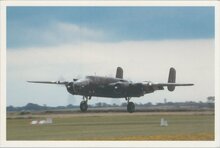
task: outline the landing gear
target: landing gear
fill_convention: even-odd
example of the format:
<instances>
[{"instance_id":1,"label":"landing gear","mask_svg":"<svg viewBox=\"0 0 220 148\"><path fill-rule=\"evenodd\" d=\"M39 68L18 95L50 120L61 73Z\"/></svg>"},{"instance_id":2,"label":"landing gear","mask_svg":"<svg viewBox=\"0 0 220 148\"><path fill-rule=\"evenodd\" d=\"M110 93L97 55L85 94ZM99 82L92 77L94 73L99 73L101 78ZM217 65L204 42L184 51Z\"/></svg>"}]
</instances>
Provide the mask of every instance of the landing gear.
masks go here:
<instances>
[{"instance_id":1,"label":"landing gear","mask_svg":"<svg viewBox=\"0 0 220 148\"><path fill-rule=\"evenodd\" d=\"M135 106L133 102L129 102L127 106L127 110L129 113L133 113L135 110Z\"/></svg>"},{"instance_id":2,"label":"landing gear","mask_svg":"<svg viewBox=\"0 0 220 148\"><path fill-rule=\"evenodd\" d=\"M127 107L127 111L130 113L133 113L135 110L135 104L133 102L129 102L131 98L129 97L124 98L128 101Z\"/></svg>"},{"instance_id":3,"label":"landing gear","mask_svg":"<svg viewBox=\"0 0 220 148\"><path fill-rule=\"evenodd\" d=\"M91 97L92 96L86 97L88 96L83 96L83 101L81 101L80 106L80 108L82 112L86 112L88 108L88 104L87 103L89 99L90 101Z\"/></svg>"},{"instance_id":4,"label":"landing gear","mask_svg":"<svg viewBox=\"0 0 220 148\"><path fill-rule=\"evenodd\" d=\"M82 112L86 112L88 108L88 105L86 101L82 101L80 104L80 108Z\"/></svg>"}]
</instances>

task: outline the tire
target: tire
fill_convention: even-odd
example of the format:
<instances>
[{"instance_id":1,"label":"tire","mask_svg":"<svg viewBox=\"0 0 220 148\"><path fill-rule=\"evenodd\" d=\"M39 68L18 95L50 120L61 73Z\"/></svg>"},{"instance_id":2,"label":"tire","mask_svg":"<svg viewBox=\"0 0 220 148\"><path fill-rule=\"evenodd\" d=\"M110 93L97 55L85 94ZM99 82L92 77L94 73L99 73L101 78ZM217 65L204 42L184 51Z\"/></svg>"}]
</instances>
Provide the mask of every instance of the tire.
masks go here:
<instances>
[{"instance_id":1,"label":"tire","mask_svg":"<svg viewBox=\"0 0 220 148\"><path fill-rule=\"evenodd\" d=\"M86 101L82 101L80 104L80 108L82 112L86 112L88 108L87 102Z\"/></svg>"},{"instance_id":2,"label":"tire","mask_svg":"<svg viewBox=\"0 0 220 148\"><path fill-rule=\"evenodd\" d=\"M129 113L133 113L135 110L135 104L133 102L129 102L127 106L127 110Z\"/></svg>"}]
</instances>

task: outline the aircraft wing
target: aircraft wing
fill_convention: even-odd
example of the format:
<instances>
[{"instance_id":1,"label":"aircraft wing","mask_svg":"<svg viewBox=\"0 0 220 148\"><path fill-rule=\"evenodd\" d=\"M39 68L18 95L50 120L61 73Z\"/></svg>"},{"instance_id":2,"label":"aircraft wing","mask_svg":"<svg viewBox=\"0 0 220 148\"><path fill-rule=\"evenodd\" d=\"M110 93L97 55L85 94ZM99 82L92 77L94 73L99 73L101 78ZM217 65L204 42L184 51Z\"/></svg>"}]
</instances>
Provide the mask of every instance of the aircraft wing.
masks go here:
<instances>
[{"instance_id":1,"label":"aircraft wing","mask_svg":"<svg viewBox=\"0 0 220 148\"><path fill-rule=\"evenodd\" d=\"M165 86L191 86L195 84L189 83L155 83L157 84L153 84L151 85Z\"/></svg>"},{"instance_id":2,"label":"aircraft wing","mask_svg":"<svg viewBox=\"0 0 220 148\"><path fill-rule=\"evenodd\" d=\"M166 87L167 87L169 91L173 91L174 90L176 86L191 86L195 84L189 83L152 83L151 86L154 90L163 90L165 86Z\"/></svg>"},{"instance_id":3,"label":"aircraft wing","mask_svg":"<svg viewBox=\"0 0 220 148\"><path fill-rule=\"evenodd\" d=\"M69 82L66 81L28 81L26 82L33 83L39 83L48 84L52 84L65 85Z\"/></svg>"}]
</instances>

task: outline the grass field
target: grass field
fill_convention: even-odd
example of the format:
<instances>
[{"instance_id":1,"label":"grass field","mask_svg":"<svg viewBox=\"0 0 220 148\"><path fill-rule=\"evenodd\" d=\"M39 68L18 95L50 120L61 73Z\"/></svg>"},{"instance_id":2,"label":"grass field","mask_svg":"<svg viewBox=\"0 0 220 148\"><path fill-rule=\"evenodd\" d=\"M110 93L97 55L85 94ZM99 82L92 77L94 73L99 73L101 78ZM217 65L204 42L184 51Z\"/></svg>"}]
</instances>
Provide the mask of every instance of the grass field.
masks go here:
<instances>
[{"instance_id":1,"label":"grass field","mask_svg":"<svg viewBox=\"0 0 220 148\"><path fill-rule=\"evenodd\" d=\"M31 119L19 117L20 118L13 117L7 119L7 140L214 140L214 117L213 113L204 114L202 113L134 113L131 114L127 113L76 113L78 114L64 115L60 114L58 115L54 114L48 115L32 115ZM45 125L32 125L29 123L33 120L43 120L48 116L53 118L53 123ZM165 118L168 122L168 127L160 127L160 119Z\"/></svg>"}]
</instances>

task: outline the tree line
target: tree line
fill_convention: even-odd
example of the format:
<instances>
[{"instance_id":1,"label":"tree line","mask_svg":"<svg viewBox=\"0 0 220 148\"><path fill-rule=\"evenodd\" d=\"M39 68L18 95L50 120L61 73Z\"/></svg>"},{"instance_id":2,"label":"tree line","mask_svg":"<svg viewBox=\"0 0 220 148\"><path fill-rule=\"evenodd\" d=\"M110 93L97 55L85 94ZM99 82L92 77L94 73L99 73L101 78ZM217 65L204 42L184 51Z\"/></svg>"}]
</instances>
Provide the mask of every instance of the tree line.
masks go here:
<instances>
[{"instance_id":1,"label":"tree line","mask_svg":"<svg viewBox=\"0 0 220 148\"><path fill-rule=\"evenodd\" d=\"M154 109L163 108L168 108L166 109L175 108L180 108L199 109L203 108L214 109L215 104L214 102L215 98L213 97L207 97L207 101L205 102L200 101L198 102L191 101L181 102L166 102L166 98L165 101L163 103L159 103L153 104L150 102L142 104L143 103L135 103L136 107L142 107ZM68 110L72 109L79 108L79 105L74 105L70 104L65 106L59 106L53 107L45 105L41 105L33 103L29 103L24 106L19 107L11 106L7 106L7 110L8 112L23 111L37 111L56 110ZM110 104L103 102L99 102L93 105L89 105L89 107L93 108L108 107L126 107L127 105L127 103L126 102L119 104L121 105L115 104Z\"/></svg>"}]
</instances>

